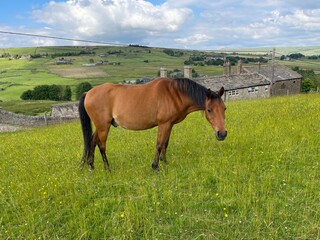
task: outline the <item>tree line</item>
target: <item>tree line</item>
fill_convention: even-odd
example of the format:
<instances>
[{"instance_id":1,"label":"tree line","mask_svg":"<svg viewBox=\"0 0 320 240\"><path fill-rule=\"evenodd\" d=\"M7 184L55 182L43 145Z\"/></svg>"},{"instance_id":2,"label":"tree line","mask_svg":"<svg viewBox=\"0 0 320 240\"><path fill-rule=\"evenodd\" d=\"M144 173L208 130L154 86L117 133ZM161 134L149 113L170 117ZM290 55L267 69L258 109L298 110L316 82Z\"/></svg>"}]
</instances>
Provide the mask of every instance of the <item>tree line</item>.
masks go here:
<instances>
[{"instance_id":1,"label":"tree line","mask_svg":"<svg viewBox=\"0 0 320 240\"><path fill-rule=\"evenodd\" d=\"M190 65L203 66L208 65L221 66L227 61L225 60L230 61L231 65L235 65L240 61L243 63L255 63L253 62L267 63L268 59L262 57L256 58L250 58L235 56L218 57L203 55L191 55L188 60L187 60L183 63L186 65Z\"/></svg>"},{"instance_id":2,"label":"tree line","mask_svg":"<svg viewBox=\"0 0 320 240\"><path fill-rule=\"evenodd\" d=\"M94 55L97 53L94 51L90 51L82 50L78 52L65 52L48 54L48 53L41 53L30 54L30 57L33 59L45 57L52 57L50 58L63 57L68 56L68 57L72 56L89 55ZM3 53L5 54L0 54L0 57L7 58L14 57L12 58L18 59L22 56L19 54L17 54L13 56L9 53Z\"/></svg>"},{"instance_id":3,"label":"tree line","mask_svg":"<svg viewBox=\"0 0 320 240\"><path fill-rule=\"evenodd\" d=\"M282 55L280 58L280 60L284 60L291 59L295 60L302 59L316 60L320 59L320 55L318 55L306 56L300 53L291 53L293 54L286 55Z\"/></svg>"},{"instance_id":4,"label":"tree line","mask_svg":"<svg viewBox=\"0 0 320 240\"><path fill-rule=\"evenodd\" d=\"M70 86L58 85L52 84L54 85L41 85L37 86L32 90L28 90L24 91L20 97L23 100L41 100L62 101L71 101L72 95L72 91ZM86 92L92 88L92 85L88 82L82 82L76 86L75 93L76 100L78 100L84 92Z\"/></svg>"}]
</instances>

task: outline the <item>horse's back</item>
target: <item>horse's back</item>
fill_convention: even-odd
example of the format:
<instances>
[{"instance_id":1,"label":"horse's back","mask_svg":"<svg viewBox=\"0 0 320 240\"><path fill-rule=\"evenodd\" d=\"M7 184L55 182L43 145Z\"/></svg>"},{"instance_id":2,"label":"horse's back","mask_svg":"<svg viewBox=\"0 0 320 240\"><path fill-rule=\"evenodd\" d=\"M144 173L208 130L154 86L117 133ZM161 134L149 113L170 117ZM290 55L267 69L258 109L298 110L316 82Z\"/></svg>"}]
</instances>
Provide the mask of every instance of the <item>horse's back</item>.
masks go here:
<instances>
[{"instance_id":1,"label":"horse's back","mask_svg":"<svg viewBox=\"0 0 320 240\"><path fill-rule=\"evenodd\" d=\"M145 84L137 85L131 85L106 83L93 88L87 93L85 104L86 109L90 117L96 125L103 127L106 123L114 121L121 126L128 129L138 130L151 128L158 125L157 116L158 110L161 100L162 102L168 93L172 79L160 78Z\"/></svg>"}]
</instances>

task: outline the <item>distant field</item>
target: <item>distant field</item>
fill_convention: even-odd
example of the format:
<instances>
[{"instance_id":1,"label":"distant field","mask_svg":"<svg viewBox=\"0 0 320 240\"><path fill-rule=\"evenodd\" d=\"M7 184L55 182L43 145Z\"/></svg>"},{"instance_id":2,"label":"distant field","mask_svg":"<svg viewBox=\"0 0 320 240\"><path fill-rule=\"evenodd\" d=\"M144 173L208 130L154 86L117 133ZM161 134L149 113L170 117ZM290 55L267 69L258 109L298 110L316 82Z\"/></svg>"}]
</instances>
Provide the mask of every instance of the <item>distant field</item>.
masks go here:
<instances>
[{"instance_id":1,"label":"distant field","mask_svg":"<svg viewBox=\"0 0 320 240\"><path fill-rule=\"evenodd\" d=\"M52 106L53 105L58 103L54 101L22 101L18 100L20 101L11 101L1 102L0 106L4 108L5 110L20 114L29 115L38 115L51 114Z\"/></svg>"},{"instance_id":2,"label":"distant field","mask_svg":"<svg viewBox=\"0 0 320 240\"><path fill-rule=\"evenodd\" d=\"M74 89L79 82L85 80L95 85L107 82L121 82L125 80L133 80L144 77L156 77L161 67L166 67L168 71L176 69L182 70L184 61L190 57L191 51L184 51L183 57L173 57L164 53L162 49L126 47L61 47L40 47L38 48L6 49L4 52L9 53L13 56L19 55L36 54L52 54L65 53L64 58L73 60L71 65L54 65L55 61L61 57L53 59L49 57L38 58L30 60L26 59L12 60L8 60L8 58L0 58L0 88L5 89L0 92L0 100L5 101L19 100L23 91L34 88L35 86L43 84L52 84L69 85ZM222 73L222 67L194 67L198 72L207 75L216 75ZM82 65L93 61L95 63L102 61L119 62L120 66L106 65L102 65L94 67L85 67ZM78 56L68 56L67 53L76 53L81 51L95 52L95 54L86 54ZM108 56L99 56L108 52L112 53Z\"/></svg>"},{"instance_id":3,"label":"distant field","mask_svg":"<svg viewBox=\"0 0 320 240\"><path fill-rule=\"evenodd\" d=\"M276 56L287 55L294 53L300 53L306 56L319 55L320 55L320 46L313 46L309 47L276 47ZM225 50L228 52L233 53L231 52L247 53L255 55L256 54L265 54L269 53L271 56L271 54L273 47L262 47L260 48L251 48L239 49Z\"/></svg>"},{"instance_id":4,"label":"distant field","mask_svg":"<svg viewBox=\"0 0 320 240\"><path fill-rule=\"evenodd\" d=\"M296 60L294 61L281 61L278 63L291 67L295 67L297 66L301 68L301 69L305 69L314 70L316 74L320 74L320 60Z\"/></svg>"},{"instance_id":5,"label":"distant field","mask_svg":"<svg viewBox=\"0 0 320 240\"><path fill-rule=\"evenodd\" d=\"M15 104L19 104L21 94L28 89L32 90L35 86L47 84L69 85L73 92L73 100L75 100L75 87L82 81L87 81L94 85L98 85L107 82L122 82L125 80L133 80L146 77L152 78L158 76L160 67L166 67L168 71L172 71L176 69L183 70L184 61L188 59L191 54L210 53L210 51L198 51L176 50L183 53L181 57L171 56L164 53L163 49L151 48L129 47L37 47L35 48L23 48L3 49L3 53L14 56L43 54L48 57L43 57L32 59L16 59L0 58L0 106L6 107L14 104L2 104L10 101ZM313 69L316 73L320 73L320 61L310 60L305 60L301 61L277 61L277 64L282 64L292 67L297 66L304 69ZM320 54L320 47L307 47L303 48L276 48L277 55L299 52L308 55L313 55ZM212 76L223 74L223 68L220 66L193 66L197 73ZM271 52L271 48L239 49L239 54L249 57L265 56ZM95 63L103 61L115 62L119 62L121 65L101 65L94 67L85 67L82 65L93 61ZM62 57L73 60L71 65L55 65L55 61ZM77 55L76 54L84 51L87 54ZM56 57L52 59L51 54L55 54ZM231 50L230 55L236 50ZM12 107L7 110L12 111Z\"/></svg>"},{"instance_id":6,"label":"distant field","mask_svg":"<svg viewBox=\"0 0 320 240\"><path fill-rule=\"evenodd\" d=\"M256 100L228 102L226 116L228 135L225 141L219 142L215 139L213 131L200 112L192 114L180 124L174 126L167 154L169 165L160 164L161 170L158 174L151 169L156 137L156 129L141 132L129 131L119 128L112 128L107 146L107 151L112 169L111 173L104 171L100 154L96 150L96 170L92 172L86 166L82 171L79 167L82 150L82 135L79 122L63 124L10 133L0 133L0 239L185 239L320 239L320 163L319 94L310 94Z\"/></svg>"},{"instance_id":7,"label":"distant field","mask_svg":"<svg viewBox=\"0 0 320 240\"><path fill-rule=\"evenodd\" d=\"M51 67L50 70L53 73L65 78L87 79L94 78L104 78L108 77L108 74L104 71L98 67L87 67L84 66L80 67L67 67L63 68L59 67Z\"/></svg>"},{"instance_id":8,"label":"distant field","mask_svg":"<svg viewBox=\"0 0 320 240\"><path fill-rule=\"evenodd\" d=\"M5 101L15 100L19 100L22 92L29 89L33 89L36 85L50 84L67 85L74 86L79 82L74 79L70 78L63 78L57 75L52 73L47 69L46 65L49 60L47 59L21 60L9 60L5 58L0 58L0 88L4 88L4 90L0 91L0 100Z\"/></svg>"}]
</instances>

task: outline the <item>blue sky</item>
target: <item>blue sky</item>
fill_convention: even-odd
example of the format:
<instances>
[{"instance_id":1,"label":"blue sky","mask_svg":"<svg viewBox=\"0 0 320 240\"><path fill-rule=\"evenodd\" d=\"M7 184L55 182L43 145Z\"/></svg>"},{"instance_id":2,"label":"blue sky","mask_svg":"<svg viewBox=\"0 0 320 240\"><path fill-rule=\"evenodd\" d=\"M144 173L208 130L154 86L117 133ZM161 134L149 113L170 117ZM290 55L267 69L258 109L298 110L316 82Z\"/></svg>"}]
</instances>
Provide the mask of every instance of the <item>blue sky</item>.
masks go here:
<instances>
[{"instance_id":1,"label":"blue sky","mask_svg":"<svg viewBox=\"0 0 320 240\"><path fill-rule=\"evenodd\" d=\"M320 1L308 0L289 0L285 1L269 0L260 1L252 0L125 0L33 0L27 1L15 0L1 2L0 26L0 48L57 45L83 45L87 43L46 38L21 36L6 34L1 32L17 32L94 41L100 41L119 44L137 44L155 47L167 47L185 49L210 50L253 47L312 46L319 46L320 38Z\"/></svg>"}]
</instances>

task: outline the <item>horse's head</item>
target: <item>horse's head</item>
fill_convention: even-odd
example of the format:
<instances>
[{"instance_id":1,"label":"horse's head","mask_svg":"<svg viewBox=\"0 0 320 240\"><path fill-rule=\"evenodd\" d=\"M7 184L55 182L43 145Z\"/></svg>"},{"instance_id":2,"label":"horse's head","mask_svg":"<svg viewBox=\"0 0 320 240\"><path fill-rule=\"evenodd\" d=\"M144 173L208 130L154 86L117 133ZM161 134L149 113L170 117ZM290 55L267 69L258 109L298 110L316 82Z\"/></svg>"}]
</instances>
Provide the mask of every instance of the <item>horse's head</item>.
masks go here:
<instances>
[{"instance_id":1,"label":"horse's head","mask_svg":"<svg viewBox=\"0 0 320 240\"><path fill-rule=\"evenodd\" d=\"M225 128L225 112L226 108L224 103L221 98L221 97L224 93L224 89L223 87L216 93L218 94L211 93L213 92L209 89L207 90L205 106L205 115L207 119L210 123L215 131L217 140L221 141L225 139L227 135L227 131Z\"/></svg>"}]
</instances>

